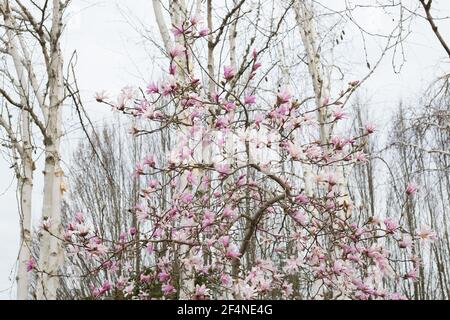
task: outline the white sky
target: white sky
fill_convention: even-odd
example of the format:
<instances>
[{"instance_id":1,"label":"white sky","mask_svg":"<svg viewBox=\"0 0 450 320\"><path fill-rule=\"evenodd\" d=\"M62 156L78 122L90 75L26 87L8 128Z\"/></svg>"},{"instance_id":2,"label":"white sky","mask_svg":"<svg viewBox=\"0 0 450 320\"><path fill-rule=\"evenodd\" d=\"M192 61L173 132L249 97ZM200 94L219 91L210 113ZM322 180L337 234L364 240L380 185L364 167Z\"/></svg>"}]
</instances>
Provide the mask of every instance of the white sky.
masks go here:
<instances>
[{"instance_id":1,"label":"white sky","mask_svg":"<svg viewBox=\"0 0 450 320\"><path fill-rule=\"evenodd\" d=\"M128 84L143 85L152 78L151 74L154 67L141 38L125 19L124 12L130 11L133 16L148 23L148 29L157 34L150 1L142 0L113 1L109 0L75 0L65 42L66 59L76 47L78 55L78 63L77 67L79 84L89 114L100 124L104 121L113 121L113 115L110 110L95 103L92 98L95 92L106 88L112 94ZM449 68L448 60L429 26L422 20L412 26L414 33L405 43L407 62L400 74L395 74L392 70L389 56L365 85L365 93L370 100L370 108L379 120L378 123L383 123L389 119L389 109L396 105L400 99L411 102L419 98L426 85ZM15 189L12 171L8 169L5 161L0 156L0 299L14 298L11 275L16 259L19 242L19 229ZM36 178L33 199L34 216L35 220L39 217L42 197L42 180L40 171L35 171ZM361 17L374 28L383 28L387 22L383 17L366 11ZM70 134L63 144L63 155L69 155L77 143L74 128L65 127ZM450 1L433 1L433 6L440 8L439 16L450 16ZM444 37L450 42L450 24L447 20L437 22ZM69 123L76 123L75 113L67 109L65 116ZM361 75L355 74L353 79L358 79Z\"/></svg>"}]
</instances>

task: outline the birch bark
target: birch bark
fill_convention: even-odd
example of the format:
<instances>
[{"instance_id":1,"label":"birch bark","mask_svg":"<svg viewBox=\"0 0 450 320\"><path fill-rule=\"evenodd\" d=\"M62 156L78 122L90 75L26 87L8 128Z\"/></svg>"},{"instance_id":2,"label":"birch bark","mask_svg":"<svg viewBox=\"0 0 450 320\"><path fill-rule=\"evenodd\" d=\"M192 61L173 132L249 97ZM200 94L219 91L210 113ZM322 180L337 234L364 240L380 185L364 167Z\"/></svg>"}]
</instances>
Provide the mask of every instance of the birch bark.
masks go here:
<instances>
[{"instance_id":1,"label":"birch bark","mask_svg":"<svg viewBox=\"0 0 450 320\"><path fill-rule=\"evenodd\" d=\"M314 11L313 2L309 0L299 1L294 2L294 10L301 37L308 59L308 68L312 83L315 96L315 103L318 111L319 131L320 143L324 146L328 144L330 135L332 134L332 130L327 123L329 120L328 108L324 103L324 99L330 97L331 87L331 76L322 63L318 45L317 46L318 35L314 21ZM332 168L341 175L341 180L338 186L341 197L341 202L350 206L351 202L348 193L348 183L344 167L341 166ZM311 165L304 165L305 185L305 190L308 195L312 195L313 190L312 169ZM323 298L330 293L324 292L321 285L323 281L316 281L313 285L313 291L319 296ZM347 218L351 210L345 210L339 213Z\"/></svg>"},{"instance_id":2,"label":"birch bark","mask_svg":"<svg viewBox=\"0 0 450 320\"><path fill-rule=\"evenodd\" d=\"M308 61L308 69L312 82L319 124L319 137L322 145L327 144L328 132L326 123L327 117L327 111L323 104L323 98L330 94L326 92L327 86L324 84L325 78L320 58L318 47L316 43L317 37L317 32L314 23L314 15L312 2L306 0L304 1L298 1L294 2L295 17L299 27L301 39L304 46ZM313 195L313 176L311 164L303 165L305 185L305 191L309 197ZM315 280L311 289L313 297L323 297L324 292L321 280Z\"/></svg>"},{"instance_id":3,"label":"birch bark","mask_svg":"<svg viewBox=\"0 0 450 320\"><path fill-rule=\"evenodd\" d=\"M29 292L29 280L27 266L28 261L30 261L32 257L31 252L31 228L32 206L33 173L34 169L34 164L32 158L32 149L29 129L30 127L30 121L28 112L22 111L22 117L21 130L22 134L23 146L22 164L23 168L22 175L19 181L20 213L21 241L20 243L17 279L17 300L27 300Z\"/></svg>"},{"instance_id":4,"label":"birch bark","mask_svg":"<svg viewBox=\"0 0 450 320\"><path fill-rule=\"evenodd\" d=\"M180 37L174 41L170 35L163 14L160 0L154 0L152 1L155 18L165 49L167 52L171 49L175 42L184 46L187 46ZM179 284L180 286L179 298L183 300L187 300L194 289L194 279L191 278L193 271L191 270L187 270L180 264ZM172 25L179 25L184 22L186 11L186 6L183 0L169 0L169 6ZM190 68L189 64L188 57L184 57L178 58L176 62L179 68L177 75L177 80L185 81L187 72ZM189 253L190 247L185 245L181 245L178 251L178 255L182 257L188 257ZM178 191L181 192L186 188L187 184L186 178L182 176L178 187ZM177 137L177 141L181 141L185 137L185 132L181 131L176 133ZM182 226L185 222L185 218L178 222Z\"/></svg>"},{"instance_id":5,"label":"birch bark","mask_svg":"<svg viewBox=\"0 0 450 320\"><path fill-rule=\"evenodd\" d=\"M27 110L22 109L20 126L22 145L17 150L21 159L21 167L19 171L19 180L20 218L20 244L18 262L18 269L16 278L17 286L17 300L27 300L29 291L29 280L27 268L27 263L31 258L31 227L33 177L34 165L32 158L32 150L30 130L30 114ZM29 105L28 100L27 87L27 78L17 47L16 35L13 33L14 27L10 14L10 6L1 7L4 14L4 21L7 28L7 35L9 43L8 51L13 60L13 63L18 79L17 85L20 97L22 108L24 108Z\"/></svg>"},{"instance_id":6,"label":"birch bark","mask_svg":"<svg viewBox=\"0 0 450 320\"><path fill-rule=\"evenodd\" d=\"M63 60L60 45L60 39L63 25L62 22L62 6L60 0L53 0L53 8L52 25L50 33L50 64L48 73L49 81L49 88L50 104L48 108L48 116L46 130L46 136L44 140L45 152L44 185L44 189L43 210L42 214L43 220L49 220L50 224L49 233L44 231L40 243L40 257L39 266L42 273L38 282L37 293L37 299L44 299L53 300L57 299L57 293L59 285L59 278L58 273L63 261L63 253L59 239L61 234L61 221L62 179L63 173L60 164L61 112L64 99L63 64Z\"/></svg>"}]
</instances>

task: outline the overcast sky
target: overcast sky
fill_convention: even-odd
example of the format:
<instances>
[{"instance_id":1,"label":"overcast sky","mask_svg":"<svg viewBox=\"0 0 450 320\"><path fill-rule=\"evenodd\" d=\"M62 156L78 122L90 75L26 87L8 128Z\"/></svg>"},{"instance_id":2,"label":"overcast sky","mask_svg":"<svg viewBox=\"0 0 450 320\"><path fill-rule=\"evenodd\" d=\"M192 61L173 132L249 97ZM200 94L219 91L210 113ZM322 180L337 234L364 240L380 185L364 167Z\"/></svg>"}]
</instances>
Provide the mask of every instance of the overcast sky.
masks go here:
<instances>
[{"instance_id":1,"label":"overcast sky","mask_svg":"<svg viewBox=\"0 0 450 320\"><path fill-rule=\"evenodd\" d=\"M157 34L150 1L146 0L109 1L83 0L74 0L69 25L64 42L66 60L76 48L78 56L77 68L79 84L88 110L94 121L100 124L104 121L113 121L113 115L110 110L97 104L93 100L94 92L106 89L112 93L129 84L141 85L150 80L155 69L148 52L148 45L144 47L142 38L130 24L127 17L133 16L133 21L139 20L148 22L148 29ZM430 82L449 68L448 62L445 58L445 54L428 25L421 20L412 26L413 34L405 43L407 62L399 75L392 71L391 58L387 58L365 86L365 94L370 100L371 113L377 116L378 124L382 125L390 116L389 111L399 100L412 101L420 98L420 94ZM13 280L11 277L15 263L19 244L19 229L15 188L12 171L8 169L7 163L0 155L0 299L14 298ZM36 221L40 215L42 196L42 172L35 171L36 178L33 199L33 216ZM365 11L360 17L373 28L382 30L389 22L381 15ZM76 146L79 135L75 127L68 126L64 129L69 133L63 144L63 155L69 155L71 150ZM450 0L433 1L433 5L439 8L441 17L450 16ZM450 41L450 24L447 20L438 22L442 35ZM76 124L74 112L66 110L64 116L68 123ZM354 74L355 80L364 75Z\"/></svg>"}]
</instances>

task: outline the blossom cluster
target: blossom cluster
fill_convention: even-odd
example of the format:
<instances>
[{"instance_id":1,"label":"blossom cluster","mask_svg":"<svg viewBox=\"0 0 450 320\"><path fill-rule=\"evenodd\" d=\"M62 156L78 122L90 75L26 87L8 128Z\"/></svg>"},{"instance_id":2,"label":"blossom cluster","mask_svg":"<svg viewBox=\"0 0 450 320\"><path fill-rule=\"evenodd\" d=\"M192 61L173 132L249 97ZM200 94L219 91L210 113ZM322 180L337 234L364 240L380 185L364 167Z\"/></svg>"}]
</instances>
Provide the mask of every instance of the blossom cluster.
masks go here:
<instances>
[{"instance_id":1,"label":"blossom cluster","mask_svg":"<svg viewBox=\"0 0 450 320\"><path fill-rule=\"evenodd\" d=\"M96 266L91 272L108 274L105 281L92 288L92 298L114 295L127 298L154 299L173 299L183 297L194 299L230 298L247 299L271 298L290 299L404 299L401 294L384 290L383 280L416 281L421 260L412 251L416 241L433 239L434 232L426 228L412 235L397 219L376 217L363 221L356 216L353 203L346 188L345 167L367 163L370 156L364 152L364 144L376 128L368 123L360 135L335 134L336 124L348 118L343 102L357 82L352 81L335 99L325 98L322 106L312 108L299 101L287 87L268 94L255 85L259 70L264 67L257 50L251 51L240 68L223 66L219 82L214 83L214 90L188 66L193 53L189 45L207 35L209 31L198 27L199 21L194 18L172 29L173 36L182 40L170 48L168 73L164 78L149 84L144 93L129 87L123 89L116 102L110 102L103 92L96 99L146 124L129 130L134 135L154 134L164 130L172 133L176 141L167 155L150 154L136 164L133 177L141 182L140 200L131 210L139 225L123 231L118 239L104 239L82 214L77 214L66 229L65 239L69 253L89 260ZM394 241L406 253L401 257L394 257L385 247L387 241ZM324 107L329 115L326 123L320 123L316 115ZM418 188L411 184L405 188L405 197L413 197ZM139 271L133 265L136 249L142 257ZM321 126L327 127L328 136L320 137L316 134ZM409 267L406 273L399 272L405 266Z\"/></svg>"}]
</instances>

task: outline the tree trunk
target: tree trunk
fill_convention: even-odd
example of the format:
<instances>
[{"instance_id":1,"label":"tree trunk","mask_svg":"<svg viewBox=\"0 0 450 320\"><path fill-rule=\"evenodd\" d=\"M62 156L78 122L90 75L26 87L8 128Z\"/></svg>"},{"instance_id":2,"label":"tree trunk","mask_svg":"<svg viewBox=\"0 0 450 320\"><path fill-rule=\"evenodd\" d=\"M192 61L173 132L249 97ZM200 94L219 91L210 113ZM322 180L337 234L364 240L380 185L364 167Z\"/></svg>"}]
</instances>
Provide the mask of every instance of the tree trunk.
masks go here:
<instances>
[{"instance_id":1,"label":"tree trunk","mask_svg":"<svg viewBox=\"0 0 450 320\"><path fill-rule=\"evenodd\" d=\"M18 170L19 178L20 222L21 234L18 264L18 270L16 279L17 283L17 300L28 300L29 287L29 283L27 267L27 263L31 258L31 234L32 198L33 178L34 164L32 158L32 151L30 127L30 113L22 109L21 120L21 135L22 143L20 155L22 167ZM13 33L14 27L9 14L5 14L5 24L8 28L7 35L10 45L9 49L12 57L18 80L18 85L21 103L23 107L28 106L27 80L25 71L18 51L17 50L18 46L16 41L16 37Z\"/></svg>"},{"instance_id":2,"label":"tree trunk","mask_svg":"<svg viewBox=\"0 0 450 320\"><path fill-rule=\"evenodd\" d=\"M59 277L58 273L63 261L63 253L59 239L61 236L61 220L62 182L63 171L60 166L60 154L59 154L61 131L61 109L64 98L63 66L63 62L60 44L60 39L62 28L62 10L60 0L53 0L53 17L51 33L51 61L49 73L49 83L50 105L48 109L47 129L44 143L45 149L44 190L43 209L42 216L43 220L50 220L49 232L43 232L40 244L40 265L41 276L38 282L37 298L42 299L55 300L57 297L57 293L59 285Z\"/></svg>"},{"instance_id":3,"label":"tree trunk","mask_svg":"<svg viewBox=\"0 0 450 320\"><path fill-rule=\"evenodd\" d=\"M27 264L32 258L31 251L31 228L32 206L32 198L33 178L34 164L32 158L32 151L29 128L30 122L28 112L23 111L22 114L22 125L23 153L22 165L23 167L22 175L19 181L20 215L21 238L19 255L17 279L17 300L28 300L29 284Z\"/></svg>"}]
</instances>

